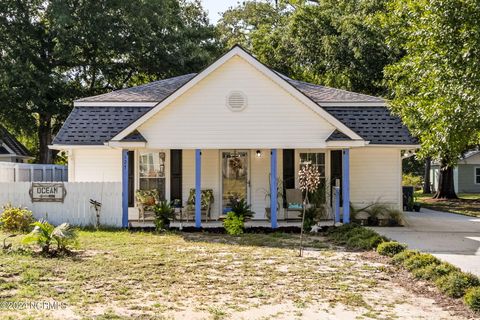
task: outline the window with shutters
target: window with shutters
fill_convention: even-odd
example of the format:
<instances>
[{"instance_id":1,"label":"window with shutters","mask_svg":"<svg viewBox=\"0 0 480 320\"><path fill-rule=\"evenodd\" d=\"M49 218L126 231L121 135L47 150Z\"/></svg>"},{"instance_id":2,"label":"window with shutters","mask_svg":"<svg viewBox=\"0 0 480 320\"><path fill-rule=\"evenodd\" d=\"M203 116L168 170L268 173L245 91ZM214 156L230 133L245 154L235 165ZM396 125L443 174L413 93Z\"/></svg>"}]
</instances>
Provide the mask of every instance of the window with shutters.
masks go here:
<instances>
[{"instance_id":1,"label":"window with shutters","mask_svg":"<svg viewBox=\"0 0 480 320\"><path fill-rule=\"evenodd\" d=\"M139 186L141 190L149 190L156 189L158 192L160 200L165 200L165 162L166 156L165 152L141 152L139 155Z\"/></svg>"}]
</instances>

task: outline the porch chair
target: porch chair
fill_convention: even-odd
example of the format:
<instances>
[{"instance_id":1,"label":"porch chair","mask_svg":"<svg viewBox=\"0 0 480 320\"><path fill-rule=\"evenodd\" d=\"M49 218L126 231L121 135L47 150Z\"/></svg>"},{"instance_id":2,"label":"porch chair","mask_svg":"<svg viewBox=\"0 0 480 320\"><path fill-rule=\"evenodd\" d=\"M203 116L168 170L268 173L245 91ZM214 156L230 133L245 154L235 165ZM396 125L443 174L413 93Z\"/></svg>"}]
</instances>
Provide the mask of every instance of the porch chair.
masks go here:
<instances>
[{"instance_id":1,"label":"porch chair","mask_svg":"<svg viewBox=\"0 0 480 320\"><path fill-rule=\"evenodd\" d=\"M302 191L299 189L286 189L286 202L287 206L285 210L285 220L289 220L289 213L294 212L296 213L296 217L293 218L298 219L302 216L301 215L303 210L303 198Z\"/></svg>"},{"instance_id":2,"label":"porch chair","mask_svg":"<svg viewBox=\"0 0 480 320\"><path fill-rule=\"evenodd\" d=\"M154 216L153 212L153 208L159 201L159 194L157 189L153 189L149 190L137 190L135 193L136 200L136 204L138 208L139 213L138 222L142 221L145 222L146 212L149 213L147 218L151 218Z\"/></svg>"},{"instance_id":3,"label":"porch chair","mask_svg":"<svg viewBox=\"0 0 480 320\"><path fill-rule=\"evenodd\" d=\"M202 189L201 192L201 219L204 219L207 223L211 218L211 207L214 202L213 189ZM188 223L190 217L193 221L195 217L195 188L191 188L189 194L186 207L185 214Z\"/></svg>"}]
</instances>

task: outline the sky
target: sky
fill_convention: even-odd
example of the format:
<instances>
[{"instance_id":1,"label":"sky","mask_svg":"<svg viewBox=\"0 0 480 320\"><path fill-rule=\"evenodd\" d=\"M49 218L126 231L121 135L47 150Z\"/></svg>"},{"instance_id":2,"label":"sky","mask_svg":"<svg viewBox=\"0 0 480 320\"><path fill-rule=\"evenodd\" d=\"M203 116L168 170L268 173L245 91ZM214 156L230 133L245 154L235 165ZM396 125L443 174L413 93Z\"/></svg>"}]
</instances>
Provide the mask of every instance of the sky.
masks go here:
<instances>
[{"instance_id":1,"label":"sky","mask_svg":"<svg viewBox=\"0 0 480 320\"><path fill-rule=\"evenodd\" d=\"M201 0L201 2L203 6L208 12L209 19L212 24L216 24L220 18L221 17L219 13L224 11L229 8L229 7L234 6L238 3L239 0Z\"/></svg>"}]
</instances>

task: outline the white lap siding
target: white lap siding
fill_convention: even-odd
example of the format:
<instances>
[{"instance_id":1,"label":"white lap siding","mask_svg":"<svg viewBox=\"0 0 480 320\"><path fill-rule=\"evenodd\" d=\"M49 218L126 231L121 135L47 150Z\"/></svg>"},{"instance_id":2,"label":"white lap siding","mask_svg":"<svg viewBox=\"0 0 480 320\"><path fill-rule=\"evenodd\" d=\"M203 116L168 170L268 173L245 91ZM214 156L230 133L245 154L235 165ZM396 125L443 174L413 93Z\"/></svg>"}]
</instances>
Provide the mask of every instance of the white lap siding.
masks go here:
<instances>
[{"instance_id":1,"label":"white lap siding","mask_svg":"<svg viewBox=\"0 0 480 320\"><path fill-rule=\"evenodd\" d=\"M92 148L90 149L76 149L70 152L68 161L69 169L69 182L118 182L122 181L122 149L108 149Z\"/></svg>"},{"instance_id":2,"label":"white lap siding","mask_svg":"<svg viewBox=\"0 0 480 320\"><path fill-rule=\"evenodd\" d=\"M350 154L350 184L351 202L357 206L374 202L378 202L387 203L401 209L402 194L401 181L402 170L401 155L401 150L394 148L388 148L366 147L368 148L351 149Z\"/></svg>"}]
</instances>

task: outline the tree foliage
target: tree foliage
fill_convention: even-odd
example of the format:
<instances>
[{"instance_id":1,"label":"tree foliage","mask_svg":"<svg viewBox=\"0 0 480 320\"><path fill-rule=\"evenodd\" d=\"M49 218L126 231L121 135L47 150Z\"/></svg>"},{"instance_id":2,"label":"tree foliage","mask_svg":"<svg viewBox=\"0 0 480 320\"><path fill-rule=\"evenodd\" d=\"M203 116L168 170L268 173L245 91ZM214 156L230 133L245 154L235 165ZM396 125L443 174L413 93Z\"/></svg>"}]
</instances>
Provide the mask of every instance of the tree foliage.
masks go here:
<instances>
[{"instance_id":1,"label":"tree foliage","mask_svg":"<svg viewBox=\"0 0 480 320\"><path fill-rule=\"evenodd\" d=\"M236 7L231 8L224 13L218 27L221 41L228 47L238 43L250 50L263 62L279 71L301 80L372 94L384 94L384 88L382 83L384 67L397 59L399 52L393 47L388 47L385 42L385 31L378 22L377 13L386 10L383 0L370 1L364 0L354 1L344 0L300 1L291 1L265 2L246 1Z\"/></svg>"},{"instance_id":2,"label":"tree foliage","mask_svg":"<svg viewBox=\"0 0 480 320\"><path fill-rule=\"evenodd\" d=\"M447 197L454 196L452 166L456 164L459 155L470 147L479 143L480 125L480 70L480 24L480 8L476 0L429 0L411 1L393 0L390 5L390 12L385 17L385 25L392 31L388 38L391 44L401 47L406 52L402 59L386 69L388 87L393 91L392 109L421 141L422 146L420 156L429 156L441 160L443 168L438 192Z\"/></svg>"},{"instance_id":3,"label":"tree foliage","mask_svg":"<svg viewBox=\"0 0 480 320\"><path fill-rule=\"evenodd\" d=\"M16 129L31 134L37 133L40 151L39 158L40 162L52 162L47 146L71 109L71 101L78 97L96 94L157 79L195 71L206 65L217 53L214 29L208 22L206 15L198 1L194 2L171 0L144 0L140 1L112 0L86 1L78 0L5 0L0 2L0 97L2 101L0 108L0 119Z\"/></svg>"}]
</instances>

